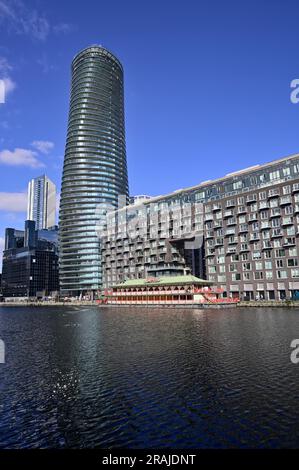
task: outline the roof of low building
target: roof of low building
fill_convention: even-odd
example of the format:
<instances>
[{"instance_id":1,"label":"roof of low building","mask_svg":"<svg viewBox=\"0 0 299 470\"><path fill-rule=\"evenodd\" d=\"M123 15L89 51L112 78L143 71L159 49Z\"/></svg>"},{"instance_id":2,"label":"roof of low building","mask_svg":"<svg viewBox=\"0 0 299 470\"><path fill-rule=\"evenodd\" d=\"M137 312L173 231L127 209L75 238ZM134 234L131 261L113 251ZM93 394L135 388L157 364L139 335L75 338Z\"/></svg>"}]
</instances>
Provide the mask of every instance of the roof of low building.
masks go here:
<instances>
[{"instance_id":1,"label":"roof of low building","mask_svg":"<svg viewBox=\"0 0 299 470\"><path fill-rule=\"evenodd\" d=\"M159 278L132 279L127 280L122 283L112 286L115 288L139 287L156 286L162 286L182 284L211 285L211 282L197 277L192 275L183 275L179 276L163 276Z\"/></svg>"}]
</instances>

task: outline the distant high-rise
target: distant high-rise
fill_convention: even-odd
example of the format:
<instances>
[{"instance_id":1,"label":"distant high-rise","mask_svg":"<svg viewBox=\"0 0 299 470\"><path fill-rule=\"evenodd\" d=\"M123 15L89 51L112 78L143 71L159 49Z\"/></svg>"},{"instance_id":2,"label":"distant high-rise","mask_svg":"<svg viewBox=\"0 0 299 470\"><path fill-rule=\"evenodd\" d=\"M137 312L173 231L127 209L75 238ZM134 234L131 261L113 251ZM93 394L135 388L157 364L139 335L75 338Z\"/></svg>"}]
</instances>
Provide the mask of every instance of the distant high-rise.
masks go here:
<instances>
[{"instance_id":1,"label":"distant high-rise","mask_svg":"<svg viewBox=\"0 0 299 470\"><path fill-rule=\"evenodd\" d=\"M94 292L101 287L102 278L101 269L101 253L99 240L96 234L96 227L104 205L117 206L119 195L123 195L128 201L128 185L125 140L123 75L123 67L117 58L102 46L91 46L78 53L72 63L72 76L69 119L63 172L60 207L60 273L61 291L66 294L77 295Z\"/></svg>"},{"instance_id":2,"label":"distant high-rise","mask_svg":"<svg viewBox=\"0 0 299 470\"><path fill-rule=\"evenodd\" d=\"M36 228L40 230L43 229L47 229L55 225L56 213L56 186L46 175L42 175L31 180L28 185L27 219L36 222Z\"/></svg>"}]
</instances>

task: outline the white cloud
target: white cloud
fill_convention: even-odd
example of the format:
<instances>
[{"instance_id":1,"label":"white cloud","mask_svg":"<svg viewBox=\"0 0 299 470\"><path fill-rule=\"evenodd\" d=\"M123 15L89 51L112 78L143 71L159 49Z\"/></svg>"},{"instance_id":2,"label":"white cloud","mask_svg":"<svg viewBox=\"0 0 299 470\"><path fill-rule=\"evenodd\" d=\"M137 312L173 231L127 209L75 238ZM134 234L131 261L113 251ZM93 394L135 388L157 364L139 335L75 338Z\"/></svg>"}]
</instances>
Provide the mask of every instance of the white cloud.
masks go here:
<instances>
[{"instance_id":1,"label":"white cloud","mask_svg":"<svg viewBox=\"0 0 299 470\"><path fill-rule=\"evenodd\" d=\"M11 69L12 71L13 69L11 65L10 65L5 57L0 57L0 79L4 81L4 102L9 94L16 88L16 84L10 76Z\"/></svg>"},{"instance_id":2,"label":"white cloud","mask_svg":"<svg viewBox=\"0 0 299 470\"><path fill-rule=\"evenodd\" d=\"M0 211L11 212L25 212L27 209L27 193L23 192L15 193L0 192Z\"/></svg>"},{"instance_id":3,"label":"white cloud","mask_svg":"<svg viewBox=\"0 0 299 470\"><path fill-rule=\"evenodd\" d=\"M22 34L29 35L34 38L42 41L46 39L50 30L50 24L44 15L42 15L36 10L28 8L21 0L0 0L0 18L6 27L8 31L11 31L17 34Z\"/></svg>"},{"instance_id":4,"label":"white cloud","mask_svg":"<svg viewBox=\"0 0 299 470\"><path fill-rule=\"evenodd\" d=\"M4 77L5 90L5 94L6 96L10 93L16 88L16 84L10 77L6 77L5 79Z\"/></svg>"},{"instance_id":5,"label":"white cloud","mask_svg":"<svg viewBox=\"0 0 299 470\"><path fill-rule=\"evenodd\" d=\"M7 31L22 35L28 35L35 39L42 41L46 40L46 39L51 32L58 34L62 33L65 34L73 30L73 26L66 23L61 23L52 26L47 17L36 9L31 8L26 5L24 1L20 0L0 0L0 22L4 23Z\"/></svg>"},{"instance_id":6,"label":"white cloud","mask_svg":"<svg viewBox=\"0 0 299 470\"><path fill-rule=\"evenodd\" d=\"M50 141L44 141L40 140L38 141L34 141L30 144L39 151L44 154L48 154L54 147L54 143Z\"/></svg>"},{"instance_id":7,"label":"white cloud","mask_svg":"<svg viewBox=\"0 0 299 470\"><path fill-rule=\"evenodd\" d=\"M36 168L46 166L37 159L37 153L27 149L17 148L12 151L8 150L4 150L0 151L0 163L7 165L14 166L27 166L32 168Z\"/></svg>"}]
</instances>

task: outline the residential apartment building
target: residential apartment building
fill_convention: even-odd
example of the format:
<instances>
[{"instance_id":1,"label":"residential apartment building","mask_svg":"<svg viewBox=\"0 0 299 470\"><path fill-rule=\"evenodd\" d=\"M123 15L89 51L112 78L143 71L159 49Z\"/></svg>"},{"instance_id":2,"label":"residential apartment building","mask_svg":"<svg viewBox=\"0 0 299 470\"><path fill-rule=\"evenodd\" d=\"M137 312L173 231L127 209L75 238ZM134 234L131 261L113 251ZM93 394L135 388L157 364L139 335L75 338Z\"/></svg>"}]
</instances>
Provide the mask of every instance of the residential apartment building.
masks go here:
<instances>
[{"instance_id":1,"label":"residential apartment building","mask_svg":"<svg viewBox=\"0 0 299 470\"><path fill-rule=\"evenodd\" d=\"M106 231L102 235L102 251L103 287L109 287L126 279L140 277L182 274L187 269L199 277L204 277L224 289L227 296L239 296L246 299L280 299L291 298L299 288L299 236L299 153L270 163L253 167L227 175L214 181L210 181L136 204L108 214Z\"/></svg>"},{"instance_id":2,"label":"residential apartment building","mask_svg":"<svg viewBox=\"0 0 299 470\"><path fill-rule=\"evenodd\" d=\"M124 195L124 203L128 203L128 184L125 135L123 67L118 58L102 46L94 45L79 52L72 61L72 75L69 117L62 180L59 225L60 288L64 295L78 296L87 293L92 297L102 284L101 267L101 253L96 232L96 226L101 217L105 217L105 209L107 205L117 208L119 195Z\"/></svg>"},{"instance_id":3,"label":"residential apartment building","mask_svg":"<svg viewBox=\"0 0 299 470\"><path fill-rule=\"evenodd\" d=\"M31 180L28 185L27 220L35 221L37 229L41 230L44 229L48 229L56 225L56 186L46 175L42 175Z\"/></svg>"}]
</instances>

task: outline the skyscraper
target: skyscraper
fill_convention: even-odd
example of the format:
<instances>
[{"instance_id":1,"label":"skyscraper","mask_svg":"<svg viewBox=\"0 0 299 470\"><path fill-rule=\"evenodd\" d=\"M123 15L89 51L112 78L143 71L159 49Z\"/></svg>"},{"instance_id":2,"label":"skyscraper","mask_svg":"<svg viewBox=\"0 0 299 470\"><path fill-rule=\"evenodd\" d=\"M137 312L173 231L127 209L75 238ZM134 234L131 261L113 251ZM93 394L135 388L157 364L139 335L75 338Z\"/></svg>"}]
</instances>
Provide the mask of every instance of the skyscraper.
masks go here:
<instances>
[{"instance_id":1,"label":"skyscraper","mask_svg":"<svg viewBox=\"0 0 299 470\"><path fill-rule=\"evenodd\" d=\"M89 292L93 293L101 287L101 256L100 243L96 233L96 227L104 205L116 207L119 194L128 199L128 185L125 140L123 76L123 67L117 58L103 47L97 45L86 48L77 54L72 63L72 77L69 118L63 172L60 207L60 278L62 294L80 295Z\"/></svg>"},{"instance_id":2,"label":"skyscraper","mask_svg":"<svg viewBox=\"0 0 299 470\"><path fill-rule=\"evenodd\" d=\"M47 229L55 225L56 211L56 186L45 174L31 180L28 185L27 219L36 222L36 228L40 230L43 229Z\"/></svg>"}]
</instances>

